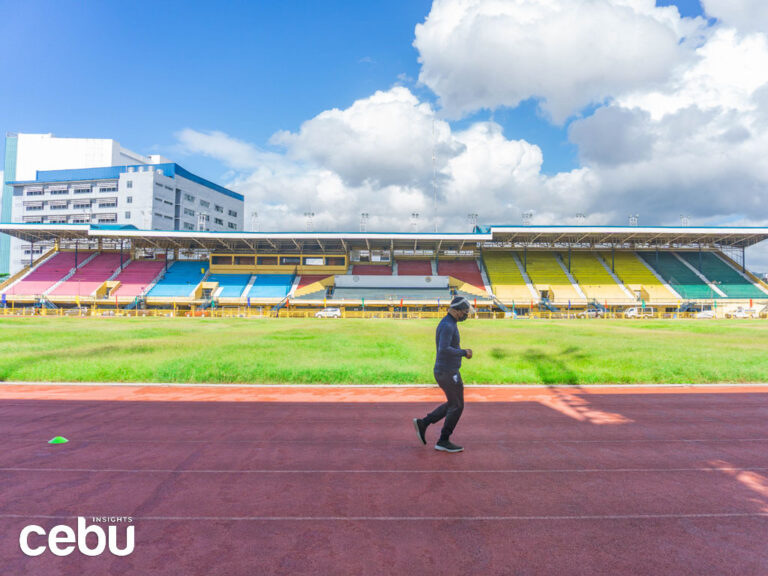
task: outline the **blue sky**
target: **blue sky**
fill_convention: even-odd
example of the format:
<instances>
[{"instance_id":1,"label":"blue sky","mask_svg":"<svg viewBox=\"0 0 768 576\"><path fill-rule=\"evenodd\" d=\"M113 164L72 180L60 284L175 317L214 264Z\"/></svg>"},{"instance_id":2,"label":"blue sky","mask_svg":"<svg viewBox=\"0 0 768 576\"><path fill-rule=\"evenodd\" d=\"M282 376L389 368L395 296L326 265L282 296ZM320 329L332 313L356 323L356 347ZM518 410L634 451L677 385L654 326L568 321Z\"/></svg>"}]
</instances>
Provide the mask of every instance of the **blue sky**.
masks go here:
<instances>
[{"instance_id":1,"label":"blue sky","mask_svg":"<svg viewBox=\"0 0 768 576\"><path fill-rule=\"evenodd\" d=\"M0 68L9 88L0 92L0 132L51 132L60 137L112 137L136 152L167 154L207 177L220 180L227 169L211 157L177 158L174 134L185 127L203 131L216 130L267 149L270 136L280 130L296 131L302 123L326 109L349 107L354 101L398 83L406 84L425 101L436 102L433 92L417 83L419 72L418 51L413 47L414 27L428 16L432 2L424 0L311 1L249 2L182 2L62 2L29 0L0 2ZM547 175L579 166L577 148L567 140L568 123L559 127L543 119L533 98L514 108L495 109L492 118L504 127L506 138L524 139L541 147L544 158L542 170ZM702 14L698 0L681 0L658 5L676 5L684 17ZM492 115L485 109L453 122L457 129Z\"/></svg>"},{"instance_id":2,"label":"blue sky","mask_svg":"<svg viewBox=\"0 0 768 576\"><path fill-rule=\"evenodd\" d=\"M533 225L581 224L625 226L629 214L639 214L640 225L678 226L685 215L691 225L768 226L768 173L763 169L768 145L768 4L763 0L605 0L430 0L302 1L156 2L0 0L0 131L114 139L137 153L164 155L196 173L244 194L246 214L258 211L262 230L303 230L307 211L315 212L315 230L353 230L359 226L360 213L370 213L370 231L467 230L467 213L477 213L480 223L521 224L523 213L533 212ZM768 253L757 247L759 266L768 270Z\"/></svg>"}]
</instances>

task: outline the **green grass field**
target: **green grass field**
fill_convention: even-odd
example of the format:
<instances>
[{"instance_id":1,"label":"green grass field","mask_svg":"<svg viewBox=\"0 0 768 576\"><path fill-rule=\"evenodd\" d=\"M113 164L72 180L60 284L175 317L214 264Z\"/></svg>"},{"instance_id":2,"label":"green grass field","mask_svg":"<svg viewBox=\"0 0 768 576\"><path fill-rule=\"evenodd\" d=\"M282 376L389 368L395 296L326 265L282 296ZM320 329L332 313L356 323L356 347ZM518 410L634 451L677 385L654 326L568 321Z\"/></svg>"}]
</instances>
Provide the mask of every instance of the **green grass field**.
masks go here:
<instances>
[{"instance_id":1,"label":"green grass field","mask_svg":"<svg viewBox=\"0 0 768 576\"><path fill-rule=\"evenodd\" d=\"M400 384L433 382L435 320L333 320L157 318L30 318L22 319L0 319L0 381L84 381L95 382ZM634 321L509 321L471 320L461 325L462 346L473 348L476 357L463 363L462 373L466 383L534 383L547 384L768 382L768 321L688 321L684 320Z\"/></svg>"}]
</instances>

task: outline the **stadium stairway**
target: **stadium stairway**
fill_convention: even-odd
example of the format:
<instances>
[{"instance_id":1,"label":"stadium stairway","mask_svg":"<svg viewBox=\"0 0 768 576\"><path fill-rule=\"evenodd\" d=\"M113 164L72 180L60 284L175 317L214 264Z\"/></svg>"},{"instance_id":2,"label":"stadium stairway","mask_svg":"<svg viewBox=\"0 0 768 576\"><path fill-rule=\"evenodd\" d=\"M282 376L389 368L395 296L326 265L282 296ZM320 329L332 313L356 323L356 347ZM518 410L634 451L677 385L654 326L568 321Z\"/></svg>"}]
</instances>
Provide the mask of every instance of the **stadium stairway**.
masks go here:
<instances>
[{"instance_id":1,"label":"stadium stairway","mask_svg":"<svg viewBox=\"0 0 768 576\"><path fill-rule=\"evenodd\" d=\"M114 280L120 283L118 287L112 291L109 298L120 297L124 298L128 297L132 298L148 291L152 283L164 270L165 262L154 260L133 260L118 273Z\"/></svg>"},{"instance_id":2,"label":"stadium stairway","mask_svg":"<svg viewBox=\"0 0 768 576\"><path fill-rule=\"evenodd\" d=\"M637 299L647 299L651 301L665 301L682 300L681 296L675 292L673 288L667 285L663 279L655 274L652 267L635 252L617 251L613 253L600 253L600 257L605 261L609 269L613 263L613 272L623 283L628 289L634 293Z\"/></svg>"},{"instance_id":3,"label":"stadium stairway","mask_svg":"<svg viewBox=\"0 0 768 576\"><path fill-rule=\"evenodd\" d=\"M527 267L526 271L537 291L549 293L548 299L555 304L565 305L568 301L574 304L586 304L586 298L576 290L557 260L554 253L547 252L529 251L527 255Z\"/></svg>"},{"instance_id":4,"label":"stadium stairway","mask_svg":"<svg viewBox=\"0 0 768 576\"><path fill-rule=\"evenodd\" d=\"M538 297L534 298L512 253L504 252L483 252L483 260L494 295L501 301L508 305L515 302L528 304L533 300L538 300Z\"/></svg>"},{"instance_id":5,"label":"stadium stairway","mask_svg":"<svg viewBox=\"0 0 768 576\"><path fill-rule=\"evenodd\" d=\"M91 258L70 277L62 282L56 287L45 294L49 296L90 296L118 270L120 266L121 254L113 252L99 253Z\"/></svg>"},{"instance_id":6,"label":"stadium stairway","mask_svg":"<svg viewBox=\"0 0 768 576\"><path fill-rule=\"evenodd\" d=\"M2 293L9 295L39 296L60 282L68 275L73 273L75 265L75 252L56 252L35 266L14 282L9 284L3 289ZM92 254L80 252L78 256L78 264L80 264Z\"/></svg>"},{"instance_id":7,"label":"stadium stairway","mask_svg":"<svg viewBox=\"0 0 768 576\"><path fill-rule=\"evenodd\" d=\"M603 301L609 300L613 301L631 299L635 299L620 287L608 271L592 252L572 251L570 256L571 274L581 289L587 299ZM561 253L560 255L566 267L568 262L568 253Z\"/></svg>"},{"instance_id":8,"label":"stadium stairway","mask_svg":"<svg viewBox=\"0 0 768 576\"><path fill-rule=\"evenodd\" d=\"M173 263L168 269L161 279L150 289L146 295L149 298L189 298L208 273L208 261L190 261L180 260Z\"/></svg>"},{"instance_id":9,"label":"stadium stairway","mask_svg":"<svg viewBox=\"0 0 768 576\"><path fill-rule=\"evenodd\" d=\"M750 280L717 256L710 252L687 252L677 252L676 255L684 260L702 274L729 298L748 299L765 299L768 295Z\"/></svg>"},{"instance_id":10,"label":"stadium stairway","mask_svg":"<svg viewBox=\"0 0 768 576\"><path fill-rule=\"evenodd\" d=\"M673 253L641 251L637 254L662 277L684 299L712 299L721 297L714 290L693 271L680 261Z\"/></svg>"}]
</instances>

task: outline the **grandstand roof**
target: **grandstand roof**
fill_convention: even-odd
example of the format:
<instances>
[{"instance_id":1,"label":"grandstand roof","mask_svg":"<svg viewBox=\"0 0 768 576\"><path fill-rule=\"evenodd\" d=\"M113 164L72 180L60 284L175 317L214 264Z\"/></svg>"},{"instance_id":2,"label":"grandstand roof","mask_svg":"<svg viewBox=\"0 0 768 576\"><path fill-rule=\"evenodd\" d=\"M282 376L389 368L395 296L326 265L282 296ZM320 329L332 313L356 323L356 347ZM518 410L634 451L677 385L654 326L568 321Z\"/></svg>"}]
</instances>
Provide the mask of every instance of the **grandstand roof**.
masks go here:
<instances>
[{"instance_id":1,"label":"grandstand roof","mask_svg":"<svg viewBox=\"0 0 768 576\"><path fill-rule=\"evenodd\" d=\"M192 231L142 230L131 227L78 224L58 224L0 223L0 232L30 242L59 240L64 241L105 239L115 241L129 241L138 247L175 248L238 252L271 251L293 252L298 251L339 252L351 249L467 250L478 247L573 246L661 247L672 246L716 246L734 248L742 248L754 245L768 239L768 228L738 227L538 226L479 226L469 233L303 232L214 232Z\"/></svg>"}]
</instances>

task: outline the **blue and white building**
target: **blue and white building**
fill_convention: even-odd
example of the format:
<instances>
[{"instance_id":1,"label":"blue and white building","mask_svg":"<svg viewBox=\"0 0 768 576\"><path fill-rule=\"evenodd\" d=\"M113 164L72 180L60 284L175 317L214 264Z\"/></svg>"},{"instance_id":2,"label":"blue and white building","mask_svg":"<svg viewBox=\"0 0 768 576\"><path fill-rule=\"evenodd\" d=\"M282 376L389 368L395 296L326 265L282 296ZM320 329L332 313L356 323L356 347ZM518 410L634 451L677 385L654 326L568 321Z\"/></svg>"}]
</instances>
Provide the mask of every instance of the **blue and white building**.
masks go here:
<instances>
[{"instance_id":1,"label":"blue and white building","mask_svg":"<svg viewBox=\"0 0 768 576\"><path fill-rule=\"evenodd\" d=\"M6 137L6 152L2 212L2 222L55 224L78 223L133 225L138 229L177 230L242 231L244 219L244 196L200 177L160 156L144 157L124 149L114 140L55 138L50 135L13 134ZM30 260L47 250L49 246L24 243L4 237L0 246L0 272L14 273Z\"/></svg>"}]
</instances>

